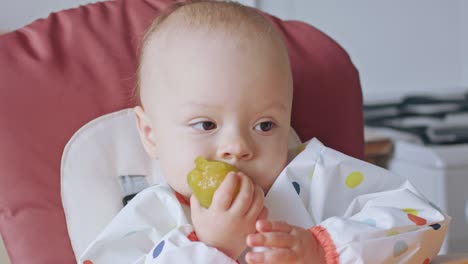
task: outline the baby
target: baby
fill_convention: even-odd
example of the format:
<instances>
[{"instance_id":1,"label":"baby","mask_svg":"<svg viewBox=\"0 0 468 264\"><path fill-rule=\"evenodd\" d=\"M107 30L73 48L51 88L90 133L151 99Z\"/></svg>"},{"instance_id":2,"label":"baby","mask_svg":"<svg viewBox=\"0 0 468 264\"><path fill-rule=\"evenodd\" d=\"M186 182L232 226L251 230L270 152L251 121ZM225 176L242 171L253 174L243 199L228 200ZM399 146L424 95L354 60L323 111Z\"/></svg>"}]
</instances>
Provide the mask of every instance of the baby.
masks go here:
<instances>
[{"instance_id":1,"label":"baby","mask_svg":"<svg viewBox=\"0 0 468 264\"><path fill-rule=\"evenodd\" d=\"M141 104L135 108L138 129L143 146L151 158L159 160L167 183L151 187L136 196L90 246L80 259L84 263L252 263L369 263L409 261L427 262L437 253L447 227L447 218L427 203L409 183L383 170L346 156L323 146L315 139L288 165L288 143L293 95L293 84L287 50L279 34L269 22L255 10L235 3L208 1L176 5L158 17L145 36L140 61L138 94ZM210 208L203 208L192 194L187 182L187 174L193 167L197 156L226 162L239 169L239 173L230 172L216 191ZM345 177L349 193L329 190L340 177ZM347 173L349 167L363 167L362 172ZM238 194L234 195L236 186L240 186Z\"/></svg>"},{"instance_id":2,"label":"baby","mask_svg":"<svg viewBox=\"0 0 468 264\"><path fill-rule=\"evenodd\" d=\"M238 168L243 173L229 174L214 196L213 204L206 210L201 207L196 199L190 199L193 225L199 239L208 245L217 248L233 259L237 259L246 247L247 234L254 234L256 220L266 218L267 211L263 204L264 196L286 164L292 102L292 77L286 48L279 35L263 17L249 8L234 4L206 2L187 5L179 8L169 16L156 21L148 33L141 61L140 76L140 95L142 106L135 109L141 138L147 152L154 158L159 159L168 183L172 188L187 199L192 195L187 183L187 172L193 168L195 158L200 155L207 159L224 161ZM308 230L300 229L291 238L291 242L302 245L293 252L281 251L279 255L270 255L282 263L288 258L295 261L314 258L319 259L311 249L320 249ZM281 243L284 236L268 232L266 246L276 246ZM281 231L275 229L284 227L271 226L269 222L259 222L258 228L264 231ZM251 235L247 243L252 244L262 243L259 236ZM240 185L240 192L232 202L233 191L238 181ZM262 253L248 254L248 259L255 260ZM298 259L290 258L296 254Z\"/></svg>"}]
</instances>

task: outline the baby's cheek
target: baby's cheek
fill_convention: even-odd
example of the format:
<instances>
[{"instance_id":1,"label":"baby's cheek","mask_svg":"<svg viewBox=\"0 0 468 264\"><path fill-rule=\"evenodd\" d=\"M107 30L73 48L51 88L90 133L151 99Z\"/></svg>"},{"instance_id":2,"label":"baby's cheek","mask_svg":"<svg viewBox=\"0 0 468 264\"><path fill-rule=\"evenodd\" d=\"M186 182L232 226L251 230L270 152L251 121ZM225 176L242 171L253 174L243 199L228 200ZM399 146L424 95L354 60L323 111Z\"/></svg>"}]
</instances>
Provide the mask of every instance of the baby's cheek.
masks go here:
<instances>
[{"instance_id":1,"label":"baby's cheek","mask_svg":"<svg viewBox=\"0 0 468 264\"><path fill-rule=\"evenodd\" d=\"M168 178L166 177L167 184L168 183L171 187L172 189L186 197L190 197L191 195L191 191L189 187L187 182L186 177L176 177Z\"/></svg>"},{"instance_id":2,"label":"baby's cheek","mask_svg":"<svg viewBox=\"0 0 468 264\"><path fill-rule=\"evenodd\" d=\"M163 175L165 179L165 180L170 187L177 192L187 197L191 196L191 191L188 185L187 180L187 172L190 170L188 169L186 173L185 170L180 167L182 166L176 167L178 166L170 166L174 164L164 163L165 167L163 169Z\"/></svg>"},{"instance_id":3,"label":"baby's cheek","mask_svg":"<svg viewBox=\"0 0 468 264\"><path fill-rule=\"evenodd\" d=\"M282 155L278 153L272 160L275 160L269 168L269 172L266 172L267 177L265 187L264 189L265 193L269 190L287 164L287 151L286 154ZM266 187L266 192L265 190Z\"/></svg>"},{"instance_id":4,"label":"baby's cheek","mask_svg":"<svg viewBox=\"0 0 468 264\"><path fill-rule=\"evenodd\" d=\"M276 166L272 165L268 166L262 166L262 170L261 168L255 175L257 175L253 180L254 182L260 186L265 194L267 193L273 184L276 180L282 170L283 169L276 169Z\"/></svg>"},{"instance_id":5,"label":"baby's cheek","mask_svg":"<svg viewBox=\"0 0 468 264\"><path fill-rule=\"evenodd\" d=\"M264 192L265 195L269 190L275 181L277 177L275 176L277 175L270 175L262 185L261 183L261 186Z\"/></svg>"},{"instance_id":6,"label":"baby's cheek","mask_svg":"<svg viewBox=\"0 0 468 264\"><path fill-rule=\"evenodd\" d=\"M180 193L186 197L190 197L192 193L192 192L190 188L186 182L187 181L185 181L182 187L181 186L181 190Z\"/></svg>"}]
</instances>

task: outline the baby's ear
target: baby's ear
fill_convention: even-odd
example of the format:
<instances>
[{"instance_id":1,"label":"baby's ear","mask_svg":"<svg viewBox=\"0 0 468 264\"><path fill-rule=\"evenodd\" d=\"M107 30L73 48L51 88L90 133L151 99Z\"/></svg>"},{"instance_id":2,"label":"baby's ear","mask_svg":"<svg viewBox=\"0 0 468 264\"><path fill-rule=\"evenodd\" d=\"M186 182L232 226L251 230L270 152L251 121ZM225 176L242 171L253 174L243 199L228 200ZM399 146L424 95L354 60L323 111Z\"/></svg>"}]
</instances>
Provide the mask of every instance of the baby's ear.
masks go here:
<instances>
[{"instance_id":1,"label":"baby's ear","mask_svg":"<svg viewBox=\"0 0 468 264\"><path fill-rule=\"evenodd\" d=\"M139 135L144 148L148 154L152 159L157 159L155 134L154 131L153 126L149 117L140 106L135 106L134 111L136 118L136 123Z\"/></svg>"}]
</instances>

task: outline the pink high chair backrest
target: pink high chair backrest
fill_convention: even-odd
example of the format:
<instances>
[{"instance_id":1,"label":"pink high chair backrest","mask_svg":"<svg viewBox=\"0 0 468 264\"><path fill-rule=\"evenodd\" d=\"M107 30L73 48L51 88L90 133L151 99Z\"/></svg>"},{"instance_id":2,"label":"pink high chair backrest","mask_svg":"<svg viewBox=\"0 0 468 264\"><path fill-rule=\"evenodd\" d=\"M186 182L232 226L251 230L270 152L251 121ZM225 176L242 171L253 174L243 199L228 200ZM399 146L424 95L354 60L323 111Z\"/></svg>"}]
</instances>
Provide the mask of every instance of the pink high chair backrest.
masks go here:
<instances>
[{"instance_id":1,"label":"pink high chair backrest","mask_svg":"<svg viewBox=\"0 0 468 264\"><path fill-rule=\"evenodd\" d=\"M172 1L166 0L123 0L98 3L56 13L16 31L0 36L0 229L12 263L71 263L75 261L67 231L60 193L60 164L63 148L74 132L87 122L101 115L136 105L130 95L135 85L138 49L143 32L162 8ZM358 158L363 158L363 127L361 90L357 72L346 52L327 36L311 26L298 21L284 21L271 17L272 21L285 38L291 57L294 81L294 100L292 124L303 141L317 136L324 144Z\"/></svg>"}]
</instances>

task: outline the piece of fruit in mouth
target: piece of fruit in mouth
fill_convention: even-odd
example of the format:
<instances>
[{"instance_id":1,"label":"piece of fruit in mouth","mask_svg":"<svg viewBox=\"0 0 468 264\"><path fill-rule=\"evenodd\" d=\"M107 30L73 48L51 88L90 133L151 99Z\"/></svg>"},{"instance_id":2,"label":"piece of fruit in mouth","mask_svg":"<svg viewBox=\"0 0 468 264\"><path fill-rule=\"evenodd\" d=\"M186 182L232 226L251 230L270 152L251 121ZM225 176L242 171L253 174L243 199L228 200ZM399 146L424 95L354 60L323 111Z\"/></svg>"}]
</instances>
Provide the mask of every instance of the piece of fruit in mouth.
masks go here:
<instances>
[{"instance_id":1,"label":"piece of fruit in mouth","mask_svg":"<svg viewBox=\"0 0 468 264\"><path fill-rule=\"evenodd\" d=\"M200 156L195 159L195 168L190 171L187 176L188 184L192 191L195 196L203 207L208 208L211 204L214 193L229 172L233 171L238 173L238 170L233 166L227 163L220 161L209 161ZM235 196L239 191L239 184L235 191Z\"/></svg>"}]
</instances>

